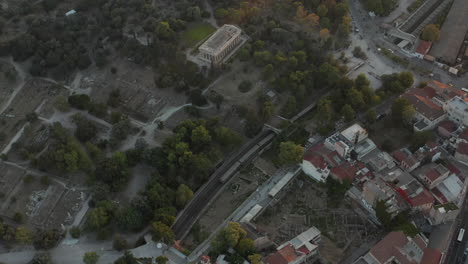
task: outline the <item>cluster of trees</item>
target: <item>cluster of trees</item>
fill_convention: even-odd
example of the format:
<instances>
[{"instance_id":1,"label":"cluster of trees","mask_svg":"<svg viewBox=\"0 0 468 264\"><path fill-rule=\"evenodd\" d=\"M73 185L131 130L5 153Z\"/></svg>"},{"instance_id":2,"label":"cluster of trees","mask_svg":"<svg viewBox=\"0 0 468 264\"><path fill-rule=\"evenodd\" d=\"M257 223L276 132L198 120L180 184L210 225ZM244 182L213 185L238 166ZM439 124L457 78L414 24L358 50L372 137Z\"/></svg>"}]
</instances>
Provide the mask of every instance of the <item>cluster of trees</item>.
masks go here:
<instances>
[{"instance_id":1,"label":"cluster of trees","mask_svg":"<svg viewBox=\"0 0 468 264\"><path fill-rule=\"evenodd\" d=\"M36 159L32 161L42 170L57 170L61 172L71 173L79 170L84 171L90 171L92 168L92 162L87 153L76 138L72 135L70 135L69 131L57 122L51 125L51 142L44 153L36 160Z\"/></svg>"},{"instance_id":2,"label":"cluster of trees","mask_svg":"<svg viewBox=\"0 0 468 264\"><path fill-rule=\"evenodd\" d=\"M430 24L426 26L425 26L422 32L421 33L421 39L428 41L435 42L439 40L440 36L440 31L439 26L438 26L434 24Z\"/></svg>"},{"instance_id":3,"label":"cluster of trees","mask_svg":"<svg viewBox=\"0 0 468 264\"><path fill-rule=\"evenodd\" d=\"M409 211L404 211L400 212L394 216L387 211L388 207L385 200L379 200L376 204L375 210L378 218L382 225L387 232L394 231L403 231L407 236L413 237L418 234L420 230L410 222L410 218Z\"/></svg>"},{"instance_id":4,"label":"cluster of trees","mask_svg":"<svg viewBox=\"0 0 468 264\"><path fill-rule=\"evenodd\" d=\"M382 86L379 90L382 94L384 96L397 95L402 93L407 89L411 87L414 83L414 77L412 73L410 72L402 72L398 73L394 73L389 75L382 75L381 78L382 82Z\"/></svg>"},{"instance_id":5,"label":"cluster of trees","mask_svg":"<svg viewBox=\"0 0 468 264\"><path fill-rule=\"evenodd\" d=\"M238 222L229 222L227 226L221 230L211 242L212 248L210 255L216 256L220 254L227 254L227 260L231 263L242 263L243 259L247 259L255 263L260 263L261 255L257 254L255 246L253 240L247 237L247 233ZM236 253L232 254L227 252L230 248L235 249Z\"/></svg>"},{"instance_id":6,"label":"cluster of trees","mask_svg":"<svg viewBox=\"0 0 468 264\"><path fill-rule=\"evenodd\" d=\"M334 88L331 96L322 99L318 102L316 115L319 126L319 131L324 134L326 134L334 129L334 123L338 118L343 117L346 121L350 121L354 119L357 112L369 110L371 107L379 103L381 99L370 86L369 80L361 73L355 80L351 80L345 77L341 78L334 84Z\"/></svg>"},{"instance_id":7,"label":"cluster of trees","mask_svg":"<svg viewBox=\"0 0 468 264\"><path fill-rule=\"evenodd\" d=\"M327 191L327 206L337 208L335 207L339 207L344 198L346 191L351 187L351 183L349 180L345 180L341 182L332 178L333 177L327 177L326 183Z\"/></svg>"},{"instance_id":8,"label":"cluster of trees","mask_svg":"<svg viewBox=\"0 0 468 264\"><path fill-rule=\"evenodd\" d=\"M60 240L64 234L57 229L48 229L50 230L39 229L32 231L26 227L22 226L15 228L3 222L3 219L0 218L0 238L5 244L9 245L13 244L26 245L33 245L36 249L41 250L47 250L55 247Z\"/></svg>"},{"instance_id":9,"label":"cluster of trees","mask_svg":"<svg viewBox=\"0 0 468 264\"><path fill-rule=\"evenodd\" d=\"M363 3L367 10L373 12L378 15L383 16L389 15L394 9L396 6L398 2L397 0L363 0Z\"/></svg>"}]
</instances>

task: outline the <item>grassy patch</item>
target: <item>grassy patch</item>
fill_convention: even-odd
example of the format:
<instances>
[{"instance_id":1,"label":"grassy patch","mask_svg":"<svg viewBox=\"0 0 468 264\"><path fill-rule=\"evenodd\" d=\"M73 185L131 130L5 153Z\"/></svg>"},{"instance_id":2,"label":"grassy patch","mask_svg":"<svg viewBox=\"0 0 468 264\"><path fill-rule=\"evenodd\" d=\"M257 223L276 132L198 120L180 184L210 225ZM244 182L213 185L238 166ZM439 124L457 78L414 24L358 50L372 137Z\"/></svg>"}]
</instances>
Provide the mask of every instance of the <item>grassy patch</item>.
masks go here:
<instances>
[{"instance_id":1,"label":"grassy patch","mask_svg":"<svg viewBox=\"0 0 468 264\"><path fill-rule=\"evenodd\" d=\"M182 42L183 42L185 46L190 47L195 45L199 42L206 38L212 33L216 30L213 26L207 23L197 23L192 25L191 24L187 30L182 33Z\"/></svg>"}]
</instances>

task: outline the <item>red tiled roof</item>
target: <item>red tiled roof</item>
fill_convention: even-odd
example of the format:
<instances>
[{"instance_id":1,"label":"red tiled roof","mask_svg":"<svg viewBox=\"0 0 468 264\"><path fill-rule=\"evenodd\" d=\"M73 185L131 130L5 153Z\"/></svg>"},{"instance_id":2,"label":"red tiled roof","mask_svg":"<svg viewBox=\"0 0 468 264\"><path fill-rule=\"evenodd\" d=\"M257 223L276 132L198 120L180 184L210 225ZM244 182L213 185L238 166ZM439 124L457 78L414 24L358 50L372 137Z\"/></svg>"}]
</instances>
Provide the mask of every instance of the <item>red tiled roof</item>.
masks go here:
<instances>
[{"instance_id":1,"label":"red tiled roof","mask_svg":"<svg viewBox=\"0 0 468 264\"><path fill-rule=\"evenodd\" d=\"M285 264L289 263L293 261L297 258L297 255L294 248L291 244L289 244L284 247L266 258L266 262L270 264Z\"/></svg>"},{"instance_id":2,"label":"red tiled roof","mask_svg":"<svg viewBox=\"0 0 468 264\"><path fill-rule=\"evenodd\" d=\"M416 50L417 53L424 55L426 55L431 47L432 43L428 41L420 40L419 44Z\"/></svg>"},{"instance_id":3,"label":"red tiled roof","mask_svg":"<svg viewBox=\"0 0 468 264\"><path fill-rule=\"evenodd\" d=\"M432 168L427 171L426 171L425 175L429 180L433 182L438 179L441 175L435 168Z\"/></svg>"},{"instance_id":4,"label":"red tiled roof","mask_svg":"<svg viewBox=\"0 0 468 264\"><path fill-rule=\"evenodd\" d=\"M298 251L302 252L307 255L311 252L308 250L308 248L304 245L296 250L298 250Z\"/></svg>"},{"instance_id":5,"label":"red tiled roof","mask_svg":"<svg viewBox=\"0 0 468 264\"><path fill-rule=\"evenodd\" d=\"M461 143L458 143L458 146L456 152L463 155L468 155L468 143L463 142L459 142Z\"/></svg>"},{"instance_id":6,"label":"red tiled roof","mask_svg":"<svg viewBox=\"0 0 468 264\"><path fill-rule=\"evenodd\" d=\"M358 172L362 169L366 168L365 164L361 162L356 162L353 164L349 162L346 162L337 167L332 168L330 172L332 175L337 177L342 180L349 180L353 181L358 175ZM370 169L369 172L361 176L371 176Z\"/></svg>"},{"instance_id":7,"label":"red tiled roof","mask_svg":"<svg viewBox=\"0 0 468 264\"><path fill-rule=\"evenodd\" d=\"M304 160L308 161L317 168L321 169L325 169L328 165L327 163L323 157L315 153L307 152L305 156L304 155Z\"/></svg>"},{"instance_id":8,"label":"red tiled roof","mask_svg":"<svg viewBox=\"0 0 468 264\"><path fill-rule=\"evenodd\" d=\"M455 123L451 121L447 120L444 121L439 124L440 125L438 126L443 128L450 133L451 133L455 131L456 131L457 127Z\"/></svg>"},{"instance_id":9,"label":"red tiled roof","mask_svg":"<svg viewBox=\"0 0 468 264\"><path fill-rule=\"evenodd\" d=\"M438 188L439 187L436 187L431 190L432 192L432 193L437 200L442 204L448 203L448 201L446 197L442 194Z\"/></svg>"},{"instance_id":10,"label":"red tiled roof","mask_svg":"<svg viewBox=\"0 0 468 264\"><path fill-rule=\"evenodd\" d=\"M422 259L420 263L427 264L439 264L441 260L442 256L442 253L437 249L429 248L425 248L424 251Z\"/></svg>"},{"instance_id":11,"label":"red tiled roof","mask_svg":"<svg viewBox=\"0 0 468 264\"><path fill-rule=\"evenodd\" d=\"M411 206L416 207L434 203L434 198L430 193L430 192L425 189L421 192L421 193L416 196L412 198L408 198L410 199Z\"/></svg>"},{"instance_id":12,"label":"red tiled roof","mask_svg":"<svg viewBox=\"0 0 468 264\"><path fill-rule=\"evenodd\" d=\"M400 231L396 232L391 232L386 236L371 249L370 252L380 263L385 263L391 258L399 253L399 248L403 248L408 241L406 237L403 232Z\"/></svg>"},{"instance_id":13,"label":"red tiled roof","mask_svg":"<svg viewBox=\"0 0 468 264\"><path fill-rule=\"evenodd\" d=\"M402 162L407 156L407 154L399 150L392 152L392 154L393 156L397 162Z\"/></svg>"},{"instance_id":14,"label":"red tiled roof","mask_svg":"<svg viewBox=\"0 0 468 264\"><path fill-rule=\"evenodd\" d=\"M416 111L424 116L429 119L432 120L436 119L444 115L443 108L436 104L428 97L411 92L408 92L404 94L403 93L402 97L408 100L412 105Z\"/></svg>"},{"instance_id":15,"label":"red tiled roof","mask_svg":"<svg viewBox=\"0 0 468 264\"><path fill-rule=\"evenodd\" d=\"M453 163L448 162L445 166L449 169L450 172L456 175L462 174L461 173L461 172L457 167L452 164Z\"/></svg>"},{"instance_id":16,"label":"red tiled roof","mask_svg":"<svg viewBox=\"0 0 468 264\"><path fill-rule=\"evenodd\" d=\"M433 141L430 141L425 144L431 149L433 149L439 146L439 144L437 144L437 143Z\"/></svg>"},{"instance_id":17,"label":"red tiled roof","mask_svg":"<svg viewBox=\"0 0 468 264\"><path fill-rule=\"evenodd\" d=\"M433 80L429 83L435 86L434 88L446 89L451 87L450 86L446 84L439 82L435 80Z\"/></svg>"},{"instance_id":18,"label":"red tiled roof","mask_svg":"<svg viewBox=\"0 0 468 264\"><path fill-rule=\"evenodd\" d=\"M413 240L420 249L423 250L427 247L427 244L420 235L418 235L414 237Z\"/></svg>"},{"instance_id":19,"label":"red tiled roof","mask_svg":"<svg viewBox=\"0 0 468 264\"><path fill-rule=\"evenodd\" d=\"M466 128L459 134L458 138L461 139L468 141L468 128Z\"/></svg>"}]
</instances>

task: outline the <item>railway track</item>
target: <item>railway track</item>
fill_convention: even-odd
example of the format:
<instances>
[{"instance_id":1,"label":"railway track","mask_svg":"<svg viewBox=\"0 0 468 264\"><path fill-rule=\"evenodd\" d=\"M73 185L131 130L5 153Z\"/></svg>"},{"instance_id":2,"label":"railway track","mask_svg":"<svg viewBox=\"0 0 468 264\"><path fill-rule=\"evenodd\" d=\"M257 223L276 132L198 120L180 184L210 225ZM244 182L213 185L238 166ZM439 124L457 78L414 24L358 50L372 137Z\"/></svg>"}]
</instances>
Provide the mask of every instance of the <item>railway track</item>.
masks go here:
<instances>
[{"instance_id":1,"label":"railway track","mask_svg":"<svg viewBox=\"0 0 468 264\"><path fill-rule=\"evenodd\" d=\"M237 172L240 167L251 162L253 158L273 140L275 133L270 130L265 130L245 144L235 153L227 158L219 168L217 168L208 181L196 193L184 210L179 213L172 228L177 239L183 239L188 233L191 228L207 208L209 203L216 198L222 189L223 185Z\"/></svg>"}]
</instances>

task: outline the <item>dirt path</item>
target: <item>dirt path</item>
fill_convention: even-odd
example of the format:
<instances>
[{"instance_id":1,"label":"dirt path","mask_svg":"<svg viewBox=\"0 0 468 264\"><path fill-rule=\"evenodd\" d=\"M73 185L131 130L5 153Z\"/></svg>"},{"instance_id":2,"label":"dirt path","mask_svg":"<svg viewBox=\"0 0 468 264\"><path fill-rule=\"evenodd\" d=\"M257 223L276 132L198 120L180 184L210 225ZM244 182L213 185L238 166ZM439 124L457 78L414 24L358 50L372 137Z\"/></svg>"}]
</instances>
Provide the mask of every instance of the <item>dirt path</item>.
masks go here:
<instances>
[{"instance_id":1,"label":"dirt path","mask_svg":"<svg viewBox=\"0 0 468 264\"><path fill-rule=\"evenodd\" d=\"M214 13L213 8L210 3L209 0L204 0L203 3L204 6L206 11L208 11L210 13L210 17L206 19L208 23L209 23L216 28L218 28L218 26L216 20L214 16Z\"/></svg>"},{"instance_id":2,"label":"dirt path","mask_svg":"<svg viewBox=\"0 0 468 264\"><path fill-rule=\"evenodd\" d=\"M13 88L13 92L10 96L8 100L2 107L0 110L0 114L3 114L8 108L16 96L22 89L23 88L25 83L28 76L28 75L25 71L22 66L17 63L13 61L12 57L10 57L6 60L4 59L0 59L2 60L9 63L14 66L15 69L18 74L19 81L18 81L17 85Z\"/></svg>"}]
</instances>

